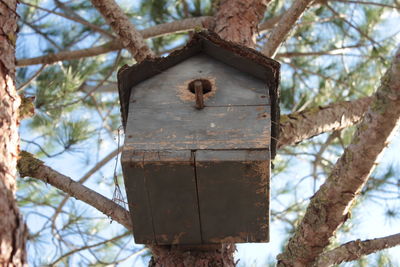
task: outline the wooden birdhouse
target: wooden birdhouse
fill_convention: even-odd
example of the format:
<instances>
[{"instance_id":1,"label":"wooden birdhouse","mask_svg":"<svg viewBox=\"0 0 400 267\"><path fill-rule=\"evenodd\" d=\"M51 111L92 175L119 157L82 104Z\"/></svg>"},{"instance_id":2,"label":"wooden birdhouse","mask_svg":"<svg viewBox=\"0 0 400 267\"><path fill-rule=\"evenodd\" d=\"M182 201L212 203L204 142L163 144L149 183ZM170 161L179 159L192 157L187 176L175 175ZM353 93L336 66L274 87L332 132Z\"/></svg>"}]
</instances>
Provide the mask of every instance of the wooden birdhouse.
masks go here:
<instances>
[{"instance_id":1,"label":"wooden birdhouse","mask_svg":"<svg viewBox=\"0 0 400 267\"><path fill-rule=\"evenodd\" d=\"M233 242L269 242L269 196L270 162L275 153L278 130L279 112L278 101L279 63L254 50L227 42L210 33L197 33L184 48L164 58L150 59L131 67L122 67L118 74L118 82L125 137L122 156L122 165L130 212L132 216L134 236L136 243L165 245L170 244L203 244Z\"/></svg>"}]
</instances>

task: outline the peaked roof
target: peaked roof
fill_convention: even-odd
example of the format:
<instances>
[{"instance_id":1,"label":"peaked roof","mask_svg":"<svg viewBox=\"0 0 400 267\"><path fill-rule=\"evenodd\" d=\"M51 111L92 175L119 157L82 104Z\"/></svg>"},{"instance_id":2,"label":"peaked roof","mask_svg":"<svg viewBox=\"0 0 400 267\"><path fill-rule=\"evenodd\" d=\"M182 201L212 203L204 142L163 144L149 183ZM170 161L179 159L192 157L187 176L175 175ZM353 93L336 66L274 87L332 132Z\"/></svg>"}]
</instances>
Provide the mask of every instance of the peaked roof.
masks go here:
<instances>
[{"instance_id":1,"label":"peaked roof","mask_svg":"<svg viewBox=\"0 0 400 267\"><path fill-rule=\"evenodd\" d=\"M131 90L137 84L162 72L199 53L204 53L217 60L233 67L243 72L256 77L264 81L269 88L269 92L271 104L271 119L272 123L271 130L271 157L274 158L276 151L276 147L279 136L279 118L280 114L279 105L280 64L276 61L265 56L256 50L223 40L217 34L207 31L195 33L191 40L181 49L175 51L166 57L146 59L140 63L134 65L130 67L126 65L120 68L118 72L118 86L121 111L123 125L125 130L128 115Z\"/></svg>"}]
</instances>

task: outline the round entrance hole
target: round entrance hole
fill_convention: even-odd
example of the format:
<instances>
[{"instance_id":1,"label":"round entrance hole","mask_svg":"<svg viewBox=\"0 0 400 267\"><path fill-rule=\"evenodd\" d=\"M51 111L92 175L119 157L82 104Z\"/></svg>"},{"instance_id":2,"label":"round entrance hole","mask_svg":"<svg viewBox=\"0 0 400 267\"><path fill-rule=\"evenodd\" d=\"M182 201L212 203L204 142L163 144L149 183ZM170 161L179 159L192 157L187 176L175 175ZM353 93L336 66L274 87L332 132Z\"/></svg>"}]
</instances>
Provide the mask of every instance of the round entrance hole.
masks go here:
<instances>
[{"instance_id":1,"label":"round entrance hole","mask_svg":"<svg viewBox=\"0 0 400 267\"><path fill-rule=\"evenodd\" d=\"M195 94L195 85L194 87L195 82L200 81L202 85L203 90L203 94L206 94L212 91L212 85L210 81L206 79L196 79L192 81L188 84L188 89L191 93Z\"/></svg>"}]
</instances>

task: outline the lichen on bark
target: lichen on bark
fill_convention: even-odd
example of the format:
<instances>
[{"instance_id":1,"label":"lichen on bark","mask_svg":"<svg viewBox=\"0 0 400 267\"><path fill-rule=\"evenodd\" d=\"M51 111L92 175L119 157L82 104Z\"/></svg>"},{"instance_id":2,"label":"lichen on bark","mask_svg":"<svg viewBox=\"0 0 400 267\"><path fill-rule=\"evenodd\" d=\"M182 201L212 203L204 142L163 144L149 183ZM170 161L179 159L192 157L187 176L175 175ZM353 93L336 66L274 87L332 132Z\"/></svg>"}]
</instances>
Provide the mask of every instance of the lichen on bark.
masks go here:
<instances>
[{"instance_id":1,"label":"lichen on bark","mask_svg":"<svg viewBox=\"0 0 400 267\"><path fill-rule=\"evenodd\" d=\"M24 151L21 151L19 155L20 157L18 161L17 168L19 173L21 177L25 177L30 176L35 173L36 173L39 168L45 164L41 160L34 158L32 154L28 152Z\"/></svg>"}]
</instances>

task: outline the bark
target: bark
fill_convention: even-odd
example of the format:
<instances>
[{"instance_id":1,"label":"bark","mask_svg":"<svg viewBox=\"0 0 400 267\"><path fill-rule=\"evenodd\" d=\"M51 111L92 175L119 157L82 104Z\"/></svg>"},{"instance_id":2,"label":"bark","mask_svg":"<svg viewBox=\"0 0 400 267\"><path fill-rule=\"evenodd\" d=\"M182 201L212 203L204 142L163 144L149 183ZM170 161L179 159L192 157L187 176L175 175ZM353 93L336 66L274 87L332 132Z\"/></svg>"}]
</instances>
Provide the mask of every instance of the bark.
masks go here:
<instances>
[{"instance_id":1,"label":"bark","mask_svg":"<svg viewBox=\"0 0 400 267\"><path fill-rule=\"evenodd\" d=\"M305 110L301 112L294 113L287 115L281 116L280 127L280 137L278 143L278 148L289 145L294 145L302 141L323 133L344 129L357 123L361 120L364 114L367 110L372 100L370 96L353 101L347 101L335 103L324 107L318 107Z\"/></svg>"},{"instance_id":2,"label":"bark","mask_svg":"<svg viewBox=\"0 0 400 267\"><path fill-rule=\"evenodd\" d=\"M325 252L319 256L317 261L314 267L326 267L345 262L356 260L365 255L371 254L378 251L400 245L400 234L396 234L390 236L368 240L361 241L359 240L352 241L342 245L332 250Z\"/></svg>"},{"instance_id":3,"label":"bark","mask_svg":"<svg viewBox=\"0 0 400 267\"><path fill-rule=\"evenodd\" d=\"M18 170L21 177L27 177L27 176L41 180L63 191L69 195L92 206L112 219L126 227L127 229L132 230L132 226L130 218L129 212L111 200L75 181L68 177L61 174L47 166L41 161L33 157L33 155L27 152L23 151L20 154L20 158L18 161Z\"/></svg>"},{"instance_id":4,"label":"bark","mask_svg":"<svg viewBox=\"0 0 400 267\"><path fill-rule=\"evenodd\" d=\"M199 267L206 267L210 266L217 267L232 267L236 265L234 261L233 254L235 250L235 244L219 244L217 245L187 246L155 246L151 248L153 256L149 264L150 267L162 267L166 266L171 267L190 267L194 266Z\"/></svg>"},{"instance_id":5,"label":"bark","mask_svg":"<svg viewBox=\"0 0 400 267\"><path fill-rule=\"evenodd\" d=\"M26 265L26 253L25 246L27 235L27 231L17 206L15 198L16 186L16 166L18 154L18 145L19 141L18 128L18 109L20 105L20 99L16 91L15 82L15 48L17 29L17 22L18 16L16 13L17 0L7 0L5 1L0 1L0 216L0 266L21 266Z\"/></svg>"},{"instance_id":6,"label":"bark","mask_svg":"<svg viewBox=\"0 0 400 267\"><path fill-rule=\"evenodd\" d=\"M266 44L262 51L266 56L273 58L281 45L285 41L297 20L302 16L305 11L311 4L315 0L296 0L290 8L285 12L275 28L271 32Z\"/></svg>"},{"instance_id":7,"label":"bark","mask_svg":"<svg viewBox=\"0 0 400 267\"><path fill-rule=\"evenodd\" d=\"M92 0L91 2L102 15L114 31L119 37L122 44L132 55L136 59L137 63L142 61L148 57L154 57L153 53L150 49L145 43L143 38L139 32L135 28L123 11L114 0Z\"/></svg>"},{"instance_id":8,"label":"bark","mask_svg":"<svg viewBox=\"0 0 400 267\"><path fill-rule=\"evenodd\" d=\"M367 181L376 164L377 159L387 145L391 136L397 128L400 115L400 47L396 52L393 63L381 80L381 84L374 96L371 105L357 129L350 144L335 165L326 181L312 198L303 218L282 254L278 255L278 266L310 266L322 252L335 232L347 219L354 201Z\"/></svg>"},{"instance_id":9,"label":"bark","mask_svg":"<svg viewBox=\"0 0 400 267\"><path fill-rule=\"evenodd\" d=\"M225 0L221 1L220 8L216 15L216 23L215 32L222 38L228 41L232 41L245 46L253 48L255 47L255 37L258 32L258 24L263 17L267 6L270 0L255 0L235 1Z\"/></svg>"}]
</instances>

